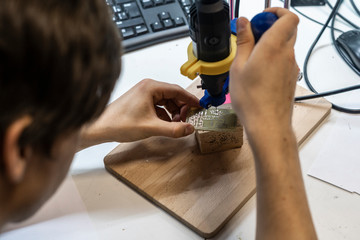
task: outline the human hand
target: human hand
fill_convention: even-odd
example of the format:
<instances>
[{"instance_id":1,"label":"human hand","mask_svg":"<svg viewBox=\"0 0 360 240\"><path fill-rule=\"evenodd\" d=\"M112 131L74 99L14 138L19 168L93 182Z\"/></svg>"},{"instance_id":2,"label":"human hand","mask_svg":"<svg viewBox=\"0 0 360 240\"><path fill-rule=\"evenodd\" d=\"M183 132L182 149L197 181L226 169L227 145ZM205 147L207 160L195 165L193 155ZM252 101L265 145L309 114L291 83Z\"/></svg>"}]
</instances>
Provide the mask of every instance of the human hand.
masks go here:
<instances>
[{"instance_id":1,"label":"human hand","mask_svg":"<svg viewBox=\"0 0 360 240\"><path fill-rule=\"evenodd\" d=\"M249 21L244 18L237 19L237 52L230 70L230 87L229 87L232 104L247 132L257 132L277 128L291 128L291 123L292 109L298 69L295 59L294 52L294 45L296 40L297 26L299 20L297 16L284 8L272 8L265 10L276 14L279 18L270 29L265 32L256 45L255 45Z\"/></svg>"},{"instance_id":2,"label":"human hand","mask_svg":"<svg viewBox=\"0 0 360 240\"><path fill-rule=\"evenodd\" d=\"M298 154L296 137L292 129L291 122L295 88L298 70L294 55L294 46L296 38L298 20L297 16L285 9L279 8L273 8L265 10L275 13L279 18L262 36L255 46L249 20L242 18L238 19L237 26L237 53L230 70L230 84L229 89L233 108L236 112L246 131L255 162L257 198L257 215L256 238L261 239L267 238L276 239L317 239L306 197Z\"/></svg>"},{"instance_id":3,"label":"human hand","mask_svg":"<svg viewBox=\"0 0 360 240\"><path fill-rule=\"evenodd\" d=\"M191 107L199 107L199 101L196 97L177 85L160 82L149 79L144 79L108 106L100 117L93 123L84 127L81 134L82 138L82 148L92 145L110 141L125 142L140 140L152 136L164 136L177 138L191 134L195 129L191 124L185 123L187 111ZM165 111L167 110L171 116Z\"/></svg>"}]
</instances>

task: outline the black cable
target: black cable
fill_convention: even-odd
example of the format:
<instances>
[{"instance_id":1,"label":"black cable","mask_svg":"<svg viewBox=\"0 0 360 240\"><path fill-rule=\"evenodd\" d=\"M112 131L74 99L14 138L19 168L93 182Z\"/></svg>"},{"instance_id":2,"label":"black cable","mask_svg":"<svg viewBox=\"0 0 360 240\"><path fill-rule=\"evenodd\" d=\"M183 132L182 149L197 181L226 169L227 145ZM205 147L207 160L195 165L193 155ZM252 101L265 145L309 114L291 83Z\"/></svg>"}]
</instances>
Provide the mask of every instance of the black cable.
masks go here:
<instances>
[{"instance_id":1,"label":"black cable","mask_svg":"<svg viewBox=\"0 0 360 240\"><path fill-rule=\"evenodd\" d=\"M313 50L321 36L331 20L335 15L337 13L340 6L343 1L344 0L337 0L337 1L328 18L326 22L314 41L311 46L306 56L304 63L304 79L310 90L317 94L313 95L307 96L308 97L313 96L310 98L320 97L318 94L319 94L314 88L310 82L308 76L307 71L307 67L310 56ZM350 109L341 107L332 103L332 108L339 111L347 113L360 113L360 109ZM338 89L340 90L328 91L331 92L335 92L340 93L339 91L345 92L345 90L343 89ZM344 89L350 89L346 91L355 90L350 88L354 88L357 86L352 86ZM298 102L297 98L294 99ZM306 96L302 97L305 98Z\"/></svg>"},{"instance_id":2,"label":"black cable","mask_svg":"<svg viewBox=\"0 0 360 240\"><path fill-rule=\"evenodd\" d=\"M360 76L360 71L355 67L350 59L344 53L340 48L335 38L334 27L335 22L336 18L336 16L334 16L331 23L331 37L333 44L335 48L339 54L343 59L348 66L359 76Z\"/></svg>"},{"instance_id":3,"label":"black cable","mask_svg":"<svg viewBox=\"0 0 360 240\"><path fill-rule=\"evenodd\" d=\"M292 7L295 11L301 15L309 20L322 26L324 26L324 24L306 15L297 9L298 8ZM343 32L342 30L335 28L335 30L340 31L338 32ZM329 26L326 27L330 28Z\"/></svg>"},{"instance_id":4,"label":"black cable","mask_svg":"<svg viewBox=\"0 0 360 240\"><path fill-rule=\"evenodd\" d=\"M322 97L338 94L354 90L359 89L360 89L360 85L354 85L354 86L343 88L335 90L319 93L316 94L303 96L295 97L295 101L299 101L312 99Z\"/></svg>"},{"instance_id":5,"label":"black cable","mask_svg":"<svg viewBox=\"0 0 360 240\"><path fill-rule=\"evenodd\" d=\"M240 1L241 0L235 0L235 18L238 18L239 16Z\"/></svg>"},{"instance_id":6,"label":"black cable","mask_svg":"<svg viewBox=\"0 0 360 240\"><path fill-rule=\"evenodd\" d=\"M316 20L315 19L308 16L296 8L292 6L292 7L297 13L311 21L318 24L322 26L324 26L324 23L322 23ZM343 32L342 30L335 28L336 31ZM279 0L282 2L284 2L284 0ZM330 28L328 25L327 27L330 29Z\"/></svg>"},{"instance_id":7,"label":"black cable","mask_svg":"<svg viewBox=\"0 0 360 240\"><path fill-rule=\"evenodd\" d=\"M309 85L310 88L312 88L312 86L308 80L307 67L310 56L314 48L324 31L328 25L333 16L334 16L336 8L338 8L338 7L342 1L343 0L337 0L335 7L330 14L326 22L323 26L316 38L310 47L307 54L305 58L304 65L304 78L305 82Z\"/></svg>"},{"instance_id":8,"label":"black cable","mask_svg":"<svg viewBox=\"0 0 360 240\"><path fill-rule=\"evenodd\" d=\"M351 21L349 20L345 17L339 13L337 11L336 15L340 17L342 19L347 23L353 27L353 28L358 29L359 29L359 26L358 26ZM326 0L326 2L329 6L332 10L333 8L333 6L329 3L330 2Z\"/></svg>"},{"instance_id":9,"label":"black cable","mask_svg":"<svg viewBox=\"0 0 360 240\"><path fill-rule=\"evenodd\" d=\"M360 11L357 7L353 0L350 0L351 3L356 13L360 16Z\"/></svg>"}]
</instances>

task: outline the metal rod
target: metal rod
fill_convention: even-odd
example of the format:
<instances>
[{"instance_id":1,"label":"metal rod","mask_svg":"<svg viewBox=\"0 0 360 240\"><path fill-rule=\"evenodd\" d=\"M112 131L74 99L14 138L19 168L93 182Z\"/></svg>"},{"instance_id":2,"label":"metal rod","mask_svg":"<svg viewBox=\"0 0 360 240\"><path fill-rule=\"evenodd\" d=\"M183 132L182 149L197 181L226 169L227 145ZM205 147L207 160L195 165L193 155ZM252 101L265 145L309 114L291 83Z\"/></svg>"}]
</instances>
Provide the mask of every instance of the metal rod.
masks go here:
<instances>
[{"instance_id":1,"label":"metal rod","mask_svg":"<svg viewBox=\"0 0 360 240\"><path fill-rule=\"evenodd\" d=\"M284 8L289 9L290 5L290 0L284 0Z\"/></svg>"},{"instance_id":2,"label":"metal rod","mask_svg":"<svg viewBox=\"0 0 360 240\"><path fill-rule=\"evenodd\" d=\"M271 0L265 0L265 9L271 7Z\"/></svg>"}]
</instances>

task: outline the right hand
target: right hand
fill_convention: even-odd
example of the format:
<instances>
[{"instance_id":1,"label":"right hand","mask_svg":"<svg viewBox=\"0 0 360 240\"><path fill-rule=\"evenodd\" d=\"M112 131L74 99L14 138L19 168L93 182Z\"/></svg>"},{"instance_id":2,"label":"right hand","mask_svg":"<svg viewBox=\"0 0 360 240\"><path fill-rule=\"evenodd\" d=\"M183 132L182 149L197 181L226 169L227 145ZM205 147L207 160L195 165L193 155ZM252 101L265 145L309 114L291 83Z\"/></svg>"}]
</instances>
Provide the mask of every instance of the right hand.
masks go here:
<instances>
[{"instance_id":1,"label":"right hand","mask_svg":"<svg viewBox=\"0 0 360 240\"><path fill-rule=\"evenodd\" d=\"M136 141L153 136L164 136L176 138L187 136L194 131L194 127L189 123L185 122L188 109L192 107L200 107L198 98L179 86L149 79L144 79L109 105L98 119L82 128L80 142L79 150L93 145L111 141L124 142Z\"/></svg>"},{"instance_id":2,"label":"right hand","mask_svg":"<svg viewBox=\"0 0 360 240\"><path fill-rule=\"evenodd\" d=\"M271 8L266 11L276 14L279 18L270 29L265 32L256 45L252 33L250 23L246 18L239 18L237 21L237 52L230 70L230 93L232 104L247 132L253 132L272 129L279 129L287 127L291 127L291 120L294 95L298 70L294 53L294 45L296 40L297 26L299 20L297 16L284 8Z\"/></svg>"}]
</instances>

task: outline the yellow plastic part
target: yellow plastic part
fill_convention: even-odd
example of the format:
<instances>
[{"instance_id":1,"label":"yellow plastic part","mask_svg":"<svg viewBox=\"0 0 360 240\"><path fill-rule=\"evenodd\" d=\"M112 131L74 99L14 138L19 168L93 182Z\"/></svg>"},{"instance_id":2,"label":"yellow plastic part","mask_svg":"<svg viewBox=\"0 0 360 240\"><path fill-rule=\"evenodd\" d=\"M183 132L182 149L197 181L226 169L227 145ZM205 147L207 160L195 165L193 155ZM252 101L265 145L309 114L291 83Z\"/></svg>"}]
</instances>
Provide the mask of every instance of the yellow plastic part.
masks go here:
<instances>
[{"instance_id":1,"label":"yellow plastic part","mask_svg":"<svg viewBox=\"0 0 360 240\"><path fill-rule=\"evenodd\" d=\"M230 40L231 46L231 51L228 57L220 61L216 62L208 62L199 60L194 56L192 43L190 43L187 50L188 56L188 61L181 66L180 70L182 75L186 76L193 80L195 78L200 74L209 75L217 75L228 72L235 56L237 47L236 42L236 36L232 35Z\"/></svg>"}]
</instances>

